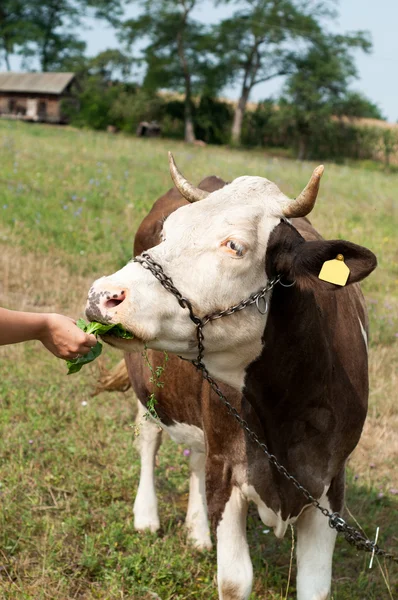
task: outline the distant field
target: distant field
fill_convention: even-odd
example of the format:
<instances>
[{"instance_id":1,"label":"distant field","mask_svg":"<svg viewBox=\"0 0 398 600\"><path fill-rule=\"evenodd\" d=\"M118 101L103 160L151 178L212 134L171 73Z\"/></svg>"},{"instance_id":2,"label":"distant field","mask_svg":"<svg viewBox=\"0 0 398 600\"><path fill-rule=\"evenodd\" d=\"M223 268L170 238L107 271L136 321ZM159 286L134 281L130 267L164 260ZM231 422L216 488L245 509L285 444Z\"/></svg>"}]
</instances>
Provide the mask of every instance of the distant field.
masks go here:
<instances>
[{"instance_id":1,"label":"distant field","mask_svg":"<svg viewBox=\"0 0 398 600\"><path fill-rule=\"evenodd\" d=\"M38 343L0 348L0 598L15 600L85 600L216 599L215 551L199 554L186 542L183 524L188 488L188 461L181 448L167 441L161 449L157 471L162 529L161 535L134 533L131 510L138 481L139 466L133 444L135 403L132 393L91 396L99 365L88 366L78 375L66 378L66 365L49 355ZM306 183L315 164L278 159L261 152L245 152L213 147L193 148L174 141L146 140L61 128L0 121L0 306L17 309L63 312L77 318L82 315L87 288L97 276L115 271L131 257L134 232L155 199L170 187L166 150L172 149L183 173L195 182L211 173L229 180L244 174L262 175L276 182L285 193L294 198ZM371 315L371 392L369 416L361 442L350 462L347 491L347 507L370 537L379 525L381 545L398 554L398 371L398 176L327 164L312 221L326 238L345 238L368 247L378 255L379 267L363 285ZM369 572L369 556L358 555L343 539L338 541L335 557L333 600L378 600L398 598L398 566L376 562ZM294 577L287 591L291 543L289 534L281 544L265 531L254 510L249 519L251 553L255 571L255 585L251 600L281 600L295 598ZM111 367L120 357L118 353L105 348L103 363Z\"/></svg>"}]
</instances>

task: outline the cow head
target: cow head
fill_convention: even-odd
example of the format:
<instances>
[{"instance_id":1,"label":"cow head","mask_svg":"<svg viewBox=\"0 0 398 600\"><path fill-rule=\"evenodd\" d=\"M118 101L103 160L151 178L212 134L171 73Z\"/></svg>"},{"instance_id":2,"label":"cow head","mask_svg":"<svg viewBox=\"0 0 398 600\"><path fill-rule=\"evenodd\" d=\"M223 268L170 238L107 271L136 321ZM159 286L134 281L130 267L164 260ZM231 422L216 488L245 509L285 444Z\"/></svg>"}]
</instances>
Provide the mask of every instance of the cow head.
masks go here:
<instances>
[{"instance_id":1,"label":"cow head","mask_svg":"<svg viewBox=\"0 0 398 600\"><path fill-rule=\"evenodd\" d=\"M164 221L160 244L148 250L151 258L162 266L163 270L183 296L189 299L197 316L202 316L232 306L266 286L271 275L281 274L287 282L295 278L298 286L326 285L316 278L324 261L343 253L351 270L350 283L366 276L375 265L372 252L348 242L306 242L286 220L295 217L303 217L311 211L315 203L323 170L322 166L316 168L307 186L294 201L286 197L275 184L265 178L248 176L240 177L212 194L196 188L183 178L170 154L171 175L177 188L190 203L177 209ZM197 357L196 329L186 310L179 305L176 298L162 286L156 278L138 262L132 261L111 276L99 278L90 289L86 311L89 319L109 323L120 323L136 337L132 340L121 340L108 336L106 341L128 352L142 349L144 345L157 350L166 350L192 359ZM261 342L267 317L253 305L237 313L210 323L205 328L205 362L211 373L240 389L243 383L244 369L261 353Z\"/></svg>"}]
</instances>

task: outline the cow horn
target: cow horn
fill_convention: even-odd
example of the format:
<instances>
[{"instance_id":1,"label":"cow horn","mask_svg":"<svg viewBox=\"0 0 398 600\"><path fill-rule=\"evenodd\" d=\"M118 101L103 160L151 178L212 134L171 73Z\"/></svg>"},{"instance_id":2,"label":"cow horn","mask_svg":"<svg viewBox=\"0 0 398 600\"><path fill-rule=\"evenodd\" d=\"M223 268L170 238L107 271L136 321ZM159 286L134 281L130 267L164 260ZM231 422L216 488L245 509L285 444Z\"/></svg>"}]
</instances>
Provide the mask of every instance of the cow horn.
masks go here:
<instances>
[{"instance_id":1,"label":"cow horn","mask_svg":"<svg viewBox=\"0 0 398 600\"><path fill-rule=\"evenodd\" d=\"M174 183L177 189L185 199L192 203L203 199L207 197L210 193L193 186L190 182L188 182L180 172L177 167L171 152L168 153L169 159L169 164L171 176Z\"/></svg>"},{"instance_id":2,"label":"cow horn","mask_svg":"<svg viewBox=\"0 0 398 600\"><path fill-rule=\"evenodd\" d=\"M310 180L299 196L294 200L290 202L283 212L284 216L288 218L303 217L309 214L312 210L315 204L319 188L321 178L324 171L324 166L320 165L314 170Z\"/></svg>"}]
</instances>

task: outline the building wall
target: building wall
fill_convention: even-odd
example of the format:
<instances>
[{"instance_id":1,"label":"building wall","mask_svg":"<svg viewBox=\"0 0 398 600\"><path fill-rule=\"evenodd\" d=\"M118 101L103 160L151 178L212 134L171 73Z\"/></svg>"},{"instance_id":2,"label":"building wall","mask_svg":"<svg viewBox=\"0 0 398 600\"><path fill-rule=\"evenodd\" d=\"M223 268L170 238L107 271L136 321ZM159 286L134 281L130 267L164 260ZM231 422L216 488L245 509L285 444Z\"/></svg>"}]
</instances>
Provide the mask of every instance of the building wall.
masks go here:
<instances>
[{"instance_id":1,"label":"building wall","mask_svg":"<svg viewBox=\"0 0 398 600\"><path fill-rule=\"evenodd\" d=\"M61 100L61 96L38 94L21 94L9 92L0 92L0 114L6 116L28 120L34 120L46 122L53 122L57 123L62 121L62 117L60 108Z\"/></svg>"}]
</instances>

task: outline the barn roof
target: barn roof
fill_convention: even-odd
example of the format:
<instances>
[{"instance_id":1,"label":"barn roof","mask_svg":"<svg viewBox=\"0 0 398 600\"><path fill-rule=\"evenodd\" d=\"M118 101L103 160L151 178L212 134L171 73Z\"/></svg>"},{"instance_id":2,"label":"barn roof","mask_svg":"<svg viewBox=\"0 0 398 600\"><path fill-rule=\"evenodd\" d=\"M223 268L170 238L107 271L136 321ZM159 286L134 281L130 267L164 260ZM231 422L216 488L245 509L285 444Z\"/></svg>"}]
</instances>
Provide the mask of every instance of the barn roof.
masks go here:
<instances>
[{"instance_id":1,"label":"barn roof","mask_svg":"<svg viewBox=\"0 0 398 600\"><path fill-rule=\"evenodd\" d=\"M47 73L10 73L0 73L0 92L12 92L35 93L61 94L75 77L75 73L63 73L59 72Z\"/></svg>"}]
</instances>

